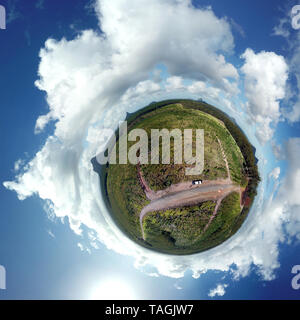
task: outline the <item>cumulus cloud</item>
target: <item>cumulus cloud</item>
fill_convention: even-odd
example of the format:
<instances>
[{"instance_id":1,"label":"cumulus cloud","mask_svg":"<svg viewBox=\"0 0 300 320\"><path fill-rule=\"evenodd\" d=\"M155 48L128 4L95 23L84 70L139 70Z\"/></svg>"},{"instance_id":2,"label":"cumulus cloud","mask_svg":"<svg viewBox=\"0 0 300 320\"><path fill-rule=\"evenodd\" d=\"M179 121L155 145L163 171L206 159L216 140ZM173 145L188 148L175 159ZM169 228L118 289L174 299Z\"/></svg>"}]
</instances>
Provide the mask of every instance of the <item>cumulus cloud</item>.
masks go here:
<instances>
[{"instance_id":1,"label":"cumulus cloud","mask_svg":"<svg viewBox=\"0 0 300 320\"><path fill-rule=\"evenodd\" d=\"M154 0L150 2L145 0L101 0L96 6L102 32L86 30L71 41L48 39L40 53L39 78L35 85L47 94L49 112L36 121L36 132L43 130L49 121L55 121L55 128L41 149L14 180L3 184L6 188L16 191L20 200L36 194L45 201L49 212L59 218L67 218L72 229L78 234L82 234L82 224L91 229L88 238L94 248L101 243L119 253L134 256L136 268L143 268L149 264L155 267L158 274L178 278L183 277L188 269L192 270L195 279L208 270L232 271L235 278L246 276L254 264L264 279L273 279L274 271L278 266L278 242L284 238L281 222L286 221L288 207L295 207L294 190L290 193L291 201L283 208L282 201L275 204L263 203L264 183L260 185L259 193L249 217L237 234L218 247L196 255L180 257L159 254L136 245L121 233L112 220L100 196L98 175L93 171L90 161L98 152L105 127L115 128L137 98L152 102L153 95L170 93L183 87L186 92L193 94L204 94L221 99L221 92L224 96L222 102L230 104L227 95L237 92L238 73L235 67L226 61L225 56L232 52L234 45L230 27L226 20L217 18L211 9L195 9L188 0ZM270 131L270 124L278 122L279 112L278 100L285 95L283 91L287 71L283 58L273 53L264 52L257 54L248 49L243 56L246 61L243 67L246 90L249 99L248 108L253 120ZM169 76L167 81L160 81L162 75L155 71L160 63L166 66ZM298 170L291 146L288 155L294 167ZM300 181L292 176L295 191ZM291 234L298 231L289 227ZM184 86L184 79L190 80ZM79 247L85 249L81 242Z\"/></svg>"},{"instance_id":2,"label":"cumulus cloud","mask_svg":"<svg viewBox=\"0 0 300 320\"><path fill-rule=\"evenodd\" d=\"M221 91L220 90L220 89L213 87L209 87L205 82L201 81L197 81L193 83L186 89L189 91L189 92L199 94L205 97L209 97L209 98L217 100Z\"/></svg>"},{"instance_id":3,"label":"cumulus cloud","mask_svg":"<svg viewBox=\"0 0 300 320\"><path fill-rule=\"evenodd\" d=\"M174 77L169 77L166 82L166 90L169 91L177 91L185 88L182 77L176 76L172 76Z\"/></svg>"},{"instance_id":4,"label":"cumulus cloud","mask_svg":"<svg viewBox=\"0 0 300 320\"><path fill-rule=\"evenodd\" d=\"M161 89L161 87L157 82L149 80L145 80L140 82L134 87L129 88L125 93L122 98L122 101L126 101L141 97L142 96L148 96L155 93L159 92Z\"/></svg>"},{"instance_id":5,"label":"cumulus cloud","mask_svg":"<svg viewBox=\"0 0 300 320\"><path fill-rule=\"evenodd\" d=\"M244 83L245 89L245 94L248 100L247 105L248 113L252 121L257 125L257 129L256 133L257 137L263 144L272 138L274 131L274 127L278 122L280 118L280 102L285 96L285 92L286 82L288 78L288 67L283 56L280 56L273 52L267 52L263 51L256 54L252 49L247 49L242 56L245 62L241 69L241 70L245 77Z\"/></svg>"},{"instance_id":6,"label":"cumulus cloud","mask_svg":"<svg viewBox=\"0 0 300 320\"><path fill-rule=\"evenodd\" d=\"M285 158L287 162L287 172L285 176L282 180L276 198L271 198L267 207L266 208L266 216L268 215L270 220L278 226L274 229L278 231L278 241L284 242L286 239L289 243L294 237L300 240L300 203L299 196L297 191L300 187L300 165L299 161L300 151L300 138L290 138L286 143L284 147ZM273 177L277 178L280 173L279 168L275 168L271 173Z\"/></svg>"},{"instance_id":7,"label":"cumulus cloud","mask_svg":"<svg viewBox=\"0 0 300 320\"><path fill-rule=\"evenodd\" d=\"M155 0L150 2L134 0L130 3L130 10L123 0L114 1L99 1L98 10L102 16L100 21L102 30L104 30L112 45L120 53L115 60L121 60L125 58L127 63L142 68L146 68L158 63L164 63L172 75L182 75L188 78L211 79L221 86L225 78L238 78L238 73L234 66L226 62L224 55L218 52L230 53L234 46L233 39L228 22L224 19L218 19L210 8L197 10L192 6L189 0L176 1L168 0L161 1Z\"/></svg>"},{"instance_id":8,"label":"cumulus cloud","mask_svg":"<svg viewBox=\"0 0 300 320\"><path fill-rule=\"evenodd\" d=\"M226 292L225 293L225 289L229 286L226 284L218 284L216 288L210 290L210 291L208 295L210 297L220 296L224 296Z\"/></svg>"}]
</instances>

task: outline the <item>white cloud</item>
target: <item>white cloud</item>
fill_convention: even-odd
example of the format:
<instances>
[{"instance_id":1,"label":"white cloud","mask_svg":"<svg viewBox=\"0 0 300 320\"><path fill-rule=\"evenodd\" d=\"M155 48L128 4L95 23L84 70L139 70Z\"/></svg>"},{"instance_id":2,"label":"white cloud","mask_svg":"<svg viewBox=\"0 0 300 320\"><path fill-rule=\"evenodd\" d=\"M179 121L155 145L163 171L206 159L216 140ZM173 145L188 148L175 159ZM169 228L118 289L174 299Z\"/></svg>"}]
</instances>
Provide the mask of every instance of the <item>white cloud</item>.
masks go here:
<instances>
[{"instance_id":1,"label":"white cloud","mask_svg":"<svg viewBox=\"0 0 300 320\"><path fill-rule=\"evenodd\" d=\"M198 94L199 94L205 98L207 98L206 97L214 100L218 100L221 92L222 91L218 88L213 87L206 85L208 84L202 81L197 81L193 83L187 88L191 93Z\"/></svg>"},{"instance_id":2,"label":"white cloud","mask_svg":"<svg viewBox=\"0 0 300 320\"><path fill-rule=\"evenodd\" d=\"M278 55L273 52L267 52L263 51L256 54L251 49L247 49L242 56L245 62L241 69L241 70L245 76L245 94L248 100L247 105L247 110L252 122L257 124L257 129L256 133L257 137L263 144L272 138L274 131L274 127L280 119L280 106L279 102L285 97L285 92L286 82L288 78L288 67L285 61L284 57Z\"/></svg>"},{"instance_id":3,"label":"white cloud","mask_svg":"<svg viewBox=\"0 0 300 320\"><path fill-rule=\"evenodd\" d=\"M240 36L244 38L246 37L246 34L242 26L240 25L236 22L235 21L234 19L230 18L230 23L235 31L239 33Z\"/></svg>"},{"instance_id":4,"label":"white cloud","mask_svg":"<svg viewBox=\"0 0 300 320\"><path fill-rule=\"evenodd\" d=\"M175 76L167 78L166 83L166 90L169 91L177 91L185 88L184 84L183 83L183 78L178 76Z\"/></svg>"},{"instance_id":5,"label":"white cloud","mask_svg":"<svg viewBox=\"0 0 300 320\"><path fill-rule=\"evenodd\" d=\"M146 273L147 275L151 277L158 278L160 275L158 273L154 272L150 273Z\"/></svg>"},{"instance_id":6,"label":"white cloud","mask_svg":"<svg viewBox=\"0 0 300 320\"><path fill-rule=\"evenodd\" d=\"M14 164L14 171L16 172L18 171L24 166L25 162L23 159L18 159Z\"/></svg>"},{"instance_id":7,"label":"white cloud","mask_svg":"<svg viewBox=\"0 0 300 320\"><path fill-rule=\"evenodd\" d=\"M160 92L161 88L160 84L154 81L150 80L146 80L140 82L134 87L129 88L125 93L122 98L122 101L125 102L132 99L139 98L142 96L148 96L155 93Z\"/></svg>"},{"instance_id":8,"label":"white cloud","mask_svg":"<svg viewBox=\"0 0 300 320\"><path fill-rule=\"evenodd\" d=\"M46 92L50 113L39 118L36 125L37 130L42 130L48 121L55 120L55 130L32 160L27 164L25 172L17 176L14 181L4 183L6 188L16 191L20 200L36 194L46 202L51 212L61 219L67 218L72 229L78 234L82 234L82 224L94 231L88 237L95 248L101 242L109 249L134 257L136 268L143 268L148 264L154 266L159 274L177 278L183 277L188 269L192 270L195 279L208 270L232 271L235 278L248 275L251 265L257 265L260 273L266 279L272 279L278 264L278 242L283 239L282 223L286 220L288 208L297 204L294 198L295 191L290 190L290 202L283 208L282 201L273 205L263 203L263 184L259 190L259 194L250 215L238 233L218 247L196 255L179 257L160 254L141 248L124 236L113 222L100 197L98 176L93 171L90 161L97 153L104 125L114 128L138 95L151 101L153 93L161 93L158 82L148 79L162 62L167 66L170 78L167 84L178 90L185 79L196 80L184 88L190 93L206 93L211 97L220 97L220 89L228 90L231 95L236 89L237 70L223 57L233 49L233 40L228 23L223 19L218 19L210 9L194 9L189 1L157 0L148 1L102 0L98 7L103 34L89 30L83 32L73 40L48 40L40 53L39 79L35 85ZM244 55L246 62L243 68L246 76L246 86L249 97L249 109L253 118L263 126L263 119L270 117L270 121L266 123L266 129L278 120L279 114L278 100L284 95L283 89L286 75L284 60L273 53L255 54L249 49ZM300 188L296 175L291 177L295 190ZM294 167L298 170L292 152L288 152ZM291 233L297 234L297 229L290 227ZM223 102L229 101L225 93ZM296 218L290 213L291 221Z\"/></svg>"},{"instance_id":9,"label":"white cloud","mask_svg":"<svg viewBox=\"0 0 300 320\"><path fill-rule=\"evenodd\" d=\"M183 290L183 288L177 281L174 285L175 289L179 290Z\"/></svg>"},{"instance_id":10,"label":"white cloud","mask_svg":"<svg viewBox=\"0 0 300 320\"><path fill-rule=\"evenodd\" d=\"M90 245L95 249L99 249L99 240L96 233L92 231L90 231L88 232L88 236L90 243Z\"/></svg>"},{"instance_id":11,"label":"white cloud","mask_svg":"<svg viewBox=\"0 0 300 320\"><path fill-rule=\"evenodd\" d=\"M229 23L224 19L217 19L211 9L196 10L189 0L181 1L166 0L162 1L156 0L151 1L151 6L148 1L131 0L130 9L124 0L99 1L98 9L102 11L101 26L110 40L112 45L119 53L114 59L119 62L126 58L126 63L130 66L134 65L140 68L144 69L159 63L164 63L172 75L181 75L185 77L199 79L208 78L222 85L223 79L228 77L237 78L238 74L234 66L226 62L224 56L219 51L227 53L232 51L234 45Z\"/></svg>"},{"instance_id":12,"label":"white cloud","mask_svg":"<svg viewBox=\"0 0 300 320\"><path fill-rule=\"evenodd\" d=\"M276 143L276 141L272 140L271 144L273 153L277 160L283 160L285 157L285 155L282 149L282 146L281 145Z\"/></svg>"},{"instance_id":13,"label":"white cloud","mask_svg":"<svg viewBox=\"0 0 300 320\"><path fill-rule=\"evenodd\" d=\"M224 296L225 294L225 289L229 286L226 284L218 284L216 288L210 290L209 294L207 295L210 297L220 296Z\"/></svg>"},{"instance_id":14,"label":"white cloud","mask_svg":"<svg viewBox=\"0 0 300 320\"><path fill-rule=\"evenodd\" d=\"M277 36L281 36L285 38L288 38L290 35L290 31L289 31L291 27L291 18L289 17L285 17L281 19L280 18L278 25L276 25L273 29L273 35Z\"/></svg>"},{"instance_id":15,"label":"white cloud","mask_svg":"<svg viewBox=\"0 0 300 320\"><path fill-rule=\"evenodd\" d=\"M86 253L91 254L91 250L86 246L79 242L78 244L77 242L77 245L82 252L88 252Z\"/></svg>"},{"instance_id":16,"label":"white cloud","mask_svg":"<svg viewBox=\"0 0 300 320\"><path fill-rule=\"evenodd\" d=\"M270 171L269 178L274 178L272 179L277 180L279 178L280 174L280 167L278 167L274 168L271 172Z\"/></svg>"}]
</instances>

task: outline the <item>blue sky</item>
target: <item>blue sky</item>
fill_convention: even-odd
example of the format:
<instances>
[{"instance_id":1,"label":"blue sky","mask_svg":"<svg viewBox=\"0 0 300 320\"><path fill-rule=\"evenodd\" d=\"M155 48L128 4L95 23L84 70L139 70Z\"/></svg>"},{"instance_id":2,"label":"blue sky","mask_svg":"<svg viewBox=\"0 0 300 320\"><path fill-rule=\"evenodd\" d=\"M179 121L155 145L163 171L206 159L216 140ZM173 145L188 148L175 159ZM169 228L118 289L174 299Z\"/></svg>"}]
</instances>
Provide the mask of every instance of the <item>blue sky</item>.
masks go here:
<instances>
[{"instance_id":1,"label":"blue sky","mask_svg":"<svg viewBox=\"0 0 300 320\"><path fill-rule=\"evenodd\" d=\"M156 11L162 3L168 8L177 8L168 0L149 3L131 8L121 9L124 4L119 0L111 7L103 0L102 16L94 10L94 1L66 1L0 0L7 12L7 29L0 31L0 66L1 146L2 152L0 178L1 221L0 226L0 265L5 266L7 274L7 290L0 290L0 299L90 299L93 291L103 289L103 283L118 279L129 287L133 296L142 299L210 299L209 292L220 284L224 286L224 295L211 297L218 299L299 299L300 292L291 288L291 267L299 263L299 204L294 196L287 195L282 185L292 194L299 184L296 175L299 169L293 160L297 155L298 141L288 139L299 137L299 121L285 115L284 109L290 110L298 101L297 70L293 69L293 60L297 59L298 31L293 30L288 22L283 25L290 36L274 36L274 29L282 19L286 19L295 2L270 1L193 1L193 8L178 8L188 16L200 12L217 28L207 31L200 22L195 26L183 24L173 42L186 39L194 55L189 56L179 44L177 49L191 64L199 53L200 59L212 56L211 63L216 63L216 56L221 54L225 57L224 73L208 69L199 62L195 63L196 75L181 62L181 57L171 50L166 58L155 45L166 39L173 27L160 25L161 38L157 38L157 33L149 34L149 41L155 41L148 56L136 42L137 53L132 45L142 32L140 21L144 21L143 13L148 11L150 31ZM75 201L72 194L57 194L51 189L60 190L61 186L72 190L67 173L60 182L58 161L64 162L66 155L59 149L62 145L65 151L69 146L79 156L77 173L81 181L84 156L96 151L94 142L88 141L86 148L82 148L93 121L88 118L93 113L95 122L106 122L114 127L126 110L132 110L156 99L177 96L195 97L204 95L202 91L193 91L192 85L203 81L212 91L205 98L234 116L257 148L260 156L263 195L259 200L265 205L261 209L258 202L235 240L237 244L248 235L255 240L250 242L230 260L227 255L216 259L214 267L214 254L185 260L182 267L177 260L152 256L135 248L124 240L124 248L119 247L118 232L101 220L94 219L94 203L90 203L91 211L84 216L81 210L82 203ZM284 87L284 97L272 96L266 84L266 94L273 103L270 110L280 102L280 115L274 114L271 126L274 130L265 142L257 137L257 126L266 124L254 113L255 101L248 101L246 81L253 82L253 73L244 67L246 59L241 57L249 47L255 54L246 56L248 62L274 61L274 76L288 74L288 80L278 87ZM129 29L114 17L128 9L136 10L130 21ZM98 190L88 184L95 180L92 175L89 181L82 181L78 185L82 201L87 199L85 190ZM46 124L35 130L37 118L51 112ZM105 69L107 64L111 66L113 75L105 74L111 82L103 85L102 73L109 72ZM280 168L281 176L268 182L268 177L274 168ZM251 251L256 244L266 249L248 256L243 251ZM78 92L76 73L87 81L80 84L86 89ZM155 70L161 70L161 81L150 81ZM204 42L205 51L193 43L197 37ZM57 40L40 54L48 38ZM282 159L276 157L273 145L281 147ZM215 43L203 38L206 32L212 32ZM105 106L101 104L104 99L101 95L102 85L108 97ZM82 139L77 145L78 137L72 131L75 125ZM117 55L116 51L126 54L127 64ZM223 80L229 77L233 85L226 87ZM121 40L117 37L123 25L125 34ZM55 152L54 159L48 159L48 149ZM28 170L25 165L33 159L37 159ZM252 234L256 220L260 231ZM46 179L46 168L50 168L52 176ZM4 181L16 181L13 185L3 186ZM86 29L94 30L93 34L81 34ZM19 170L14 170L15 162L20 159ZM265 234L265 239L257 240L259 232ZM274 192L275 196L271 204L266 203ZM145 35L142 39L145 49L148 44ZM82 235L78 235L78 223L81 224ZM286 207L282 209L278 204L286 201ZM263 50L274 55L259 55ZM103 239L106 233L117 236ZM73 114L86 121L83 125ZM48 139L52 135L59 145ZM260 226L270 220L268 228ZM49 209L49 203L54 203L55 209ZM202 259L210 260L209 264L201 263ZM29 180L22 179L27 171ZM117 62L109 60L114 54ZM295 181L291 179L291 171L295 176ZM230 105L225 100L237 102ZM16 195L27 199L20 201ZM221 92L218 98L213 94ZM99 109L93 107L99 102ZM271 252L267 259L265 252ZM236 94L235 87L241 88ZM279 184L275 191L272 186ZM250 103L249 109L244 105Z\"/></svg>"}]
</instances>

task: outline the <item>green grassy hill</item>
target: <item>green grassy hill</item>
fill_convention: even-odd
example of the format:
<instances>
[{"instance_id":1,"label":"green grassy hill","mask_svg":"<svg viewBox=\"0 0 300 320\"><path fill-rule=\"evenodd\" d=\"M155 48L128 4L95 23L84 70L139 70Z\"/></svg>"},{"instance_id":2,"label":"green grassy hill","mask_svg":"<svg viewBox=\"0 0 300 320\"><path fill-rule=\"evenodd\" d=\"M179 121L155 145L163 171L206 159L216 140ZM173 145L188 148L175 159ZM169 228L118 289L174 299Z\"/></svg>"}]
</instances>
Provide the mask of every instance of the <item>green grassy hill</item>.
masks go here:
<instances>
[{"instance_id":1,"label":"green grassy hill","mask_svg":"<svg viewBox=\"0 0 300 320\"><path fill-rule=\"evenodd\" d=\"M197 179L210 180L227 177L226 167L217 138L221 141L224 150L229 164L231 178L234 183L247 188L246 197L250 198L242 212L239 205L240 197L238 193L233 193L223 200L217 215L206 231L202 232L214 209L215 203L211 201L203 202L196 206L179 208L150 213L144 218L144 231L146 237L143 241L139 223L139 214L143 207L150 202L146 197L138 179L137 169L135 165L129 164L112 164L102 167L100 175L103 195L107 200L107 205L115 222L126 235L138 244L157 251L173 254L189 254L209 249L221 243L237 231L247 215L256 192L256 188L259 178L252 147L244 134L232 121L227 115L215 108L204 103L187 100L170 100L152 104L132 114L127 114L128 132L135 128L142 128L146 130L150 138L150 129L204 129L205 150L204 155L204 170L200 176L185 176L186 164L174 164L172 154L175 146L171 142L171 165L141 165L141 171L152 190L161 190L175 183ZM128 143L128 149L134 143ZM251 149L251 155L247 154Z\"/></svg>"}]
</instances>

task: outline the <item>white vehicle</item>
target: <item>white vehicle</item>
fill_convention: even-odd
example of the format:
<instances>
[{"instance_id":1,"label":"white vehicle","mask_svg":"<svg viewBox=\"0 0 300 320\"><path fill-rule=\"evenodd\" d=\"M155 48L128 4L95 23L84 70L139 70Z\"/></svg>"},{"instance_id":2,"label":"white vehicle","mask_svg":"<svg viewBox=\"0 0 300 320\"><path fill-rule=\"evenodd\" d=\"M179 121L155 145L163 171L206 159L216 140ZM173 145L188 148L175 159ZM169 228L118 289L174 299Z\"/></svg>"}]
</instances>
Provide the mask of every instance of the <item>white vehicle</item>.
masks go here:
<instances>
[{"instance_id":1,"label":"white vehicle","mask_svg":"<svg viewBox=\"0 0 300 320\"><path fill-rule=\"evenodd\" d=\"M194 185L198 185L202 184L202 180L193 180L192 183Z\"/></svg>"}]
</instances>

